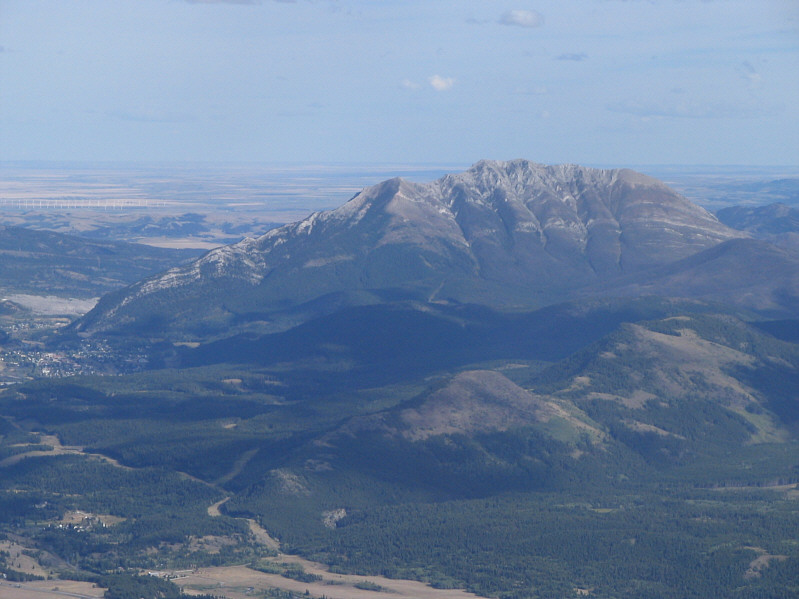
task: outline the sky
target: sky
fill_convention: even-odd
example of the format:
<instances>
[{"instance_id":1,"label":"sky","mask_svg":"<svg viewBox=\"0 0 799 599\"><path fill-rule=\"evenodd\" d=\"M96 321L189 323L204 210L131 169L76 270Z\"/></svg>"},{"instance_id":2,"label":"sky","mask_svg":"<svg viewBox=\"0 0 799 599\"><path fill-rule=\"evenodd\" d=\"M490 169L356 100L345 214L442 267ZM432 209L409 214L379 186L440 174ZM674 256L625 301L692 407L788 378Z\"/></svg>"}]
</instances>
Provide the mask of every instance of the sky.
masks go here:
<instances>
[{"instance_id":1,"label":"sky","mask_svg":"<svg viewBox=\"0 0 799 599\"><path fill-rule=\"evenodd\" d=\"M0 0L0 161L63 161L444 164L471 164L483 158L610 166L657 165L799 165L799 0L294 0Z\"/></svg>"}]
</instances>

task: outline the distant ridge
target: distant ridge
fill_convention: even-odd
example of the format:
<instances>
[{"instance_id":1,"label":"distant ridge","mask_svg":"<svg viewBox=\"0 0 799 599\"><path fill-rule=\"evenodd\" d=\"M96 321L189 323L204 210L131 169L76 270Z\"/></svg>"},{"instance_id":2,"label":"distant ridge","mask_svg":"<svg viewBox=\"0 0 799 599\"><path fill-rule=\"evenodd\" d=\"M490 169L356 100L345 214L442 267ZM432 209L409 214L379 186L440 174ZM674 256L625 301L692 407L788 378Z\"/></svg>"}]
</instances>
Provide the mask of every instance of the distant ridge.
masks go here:
<instances>
[{"instance_id":1,"label":"distant ridge","mask_svg":"<svg viewBox=\"0 0 799 599\"><path fill-rule=\"evenodd\" d=\"M634 296L649 295L695 297L733 304L776 316L788 314L799 316L799 255L764 241L752 239L736 239L725 242L673 263L657 267L649 271L616 281L612 288L613 294ZM624 281L636 281L627 285Z\"/></svg>"},{"instance_id":2,"label":"distant ridge","mask_svg":"<svg viewBox=\"0 0 799 599\"><path fill-rule=\"evenodd\" d=\"M0 289L4 295L12 295L16 293L81 298L96 297L113 289L119 288L197 256L198 251L157 248L132 243L94 240L53 232L32 230L21 227L0 225Z\"/></svg>"}]
</instances>

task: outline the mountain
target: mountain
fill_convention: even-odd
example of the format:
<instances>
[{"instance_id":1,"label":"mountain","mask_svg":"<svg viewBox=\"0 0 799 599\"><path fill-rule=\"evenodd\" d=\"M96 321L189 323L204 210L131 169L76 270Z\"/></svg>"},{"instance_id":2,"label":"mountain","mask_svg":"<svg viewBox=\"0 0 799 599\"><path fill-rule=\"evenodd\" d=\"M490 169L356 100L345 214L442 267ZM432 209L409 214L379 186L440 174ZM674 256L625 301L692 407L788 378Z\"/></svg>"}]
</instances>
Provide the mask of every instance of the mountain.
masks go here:
<instances>
[{"instance_id":1,"label":"mountain","mask_svg":"<svg viewBox=\"0 0 799 599\"><path fill-rule=\"evenodd\" d=\"M699 298L764 313L773 318L786 317L799 318L799 253L760 240L735 238L673 263L653 268L645 272L619 279L605 287L606 292L616 295L638 297L644 295Z\"/></svg>"},{"instance_id":2,"label":"mountain","mask_svg":"<svg viewBox=\"0 0 799 599\"><path fill-rule=\"evenodd\" d=\"M702 302L651 298L613 300L595 299L559 304L532 311L500 311L481 306L398 302L346 308L329 315L320 316L286 331L261 335L244 333L190 347L170 348L162 358L169 366L186 368L219 364L234 364L270 367L293 365L298 368L323 368L329 371L324 385L329 388L352 385L358 381L373 385L406 380L477 363L511 359L550 362L565 358L586 345L614 331L620 324L692 313L714 312L719 307Z\"/></svg>"},{"instance_id":3,"label":"mountain","mask_svg":"<svg viewBox=\"0 0 799 599\"><path fill-rule=\"evenodd\" d=\"M716 213L717 218L723 223L732 228L748 232L759 238L764 238L774 235L789 233L799 233L799 208L791 207L782 203L774 203L764 206L735 206L722 209Z\"/></svg>"},{"instance_id":4,"label":"mountain","mask_svg":"<svg viewBox=\"0 0 799 599\"><path fill-rule=\"evenodd\" d=\"M498 495L506 490L560 488L564 474L587 468L579 477L604 476L603 472L621 472L630 477L682 467L711 459L718 463L704 474L720 482L727 476L759 476L744 472L727 457L743 447L770 444L794 446L799 423L799 347L773 338L727 314L695 314L626 324L524 382L517 379L519 363L507 362L494 369L467 369L436 379L418 393L397 403L398 391L393 389L394 405L384 408L363 403L349 414L339 408L335 415L342 420L330 430L323 427L283 453L248 469L230 483L239 492L230 505L272 515L278 522L297 522L343 505L390 503L403 493L417 492L440 499ZM348 496L339 489L356 485L359 490ZM281 512L293 515L282 521ZM304 418L314 411L305 408Z\"/></svg>"},{"instance_id":5,"label":"mountain","mask_svg":"<svg viewBox=\"0 0 799 599\"><path fill-rule=\"evenodd\" d=\"M799 421L799 387L795 386L799 372L799 349L796 345L779 341L730 315L720 314L688 314L654 321L622 324L618 330L551 367L537 379L537 392L572 401L609 427L613 420L611 411L632 416L646 423L646 428L627 422L626 427L668 436L663 431L709 445L724 441L713 438L714 430L724 435L731 433L718 414L734 415L739 434L750 442L773 441L786 435Z\"/></svg>"},{"instance_id":6,"label":"mountain","mask_svg":"<svg viewBox=\"0 0 799 599\"><path fill-rule=\"evenodd\" d=\"M77 333L126 332L176 338L205 337L254 324L277 331L341 307L402 299L430 302L476 303L496 307L537 307L565 299L571 291L683 258L728 240L743 236L654 179L630 170L598 170L573 165L547 166L520 160L508 162L481 161L466 171L421 185L396 178L365 189L338 209L314 214L302 221L269 231L265 235L212 251L196 261L149 278L103 298L95 309L72 327Z\"/></svg>"},{"instance_id":7,"label":"mountain","mask_svg":"<svg viewBox=\"0 0 799 599\"><path fill-rule=\"evenodd\" d=\"M782 203L773 203L765 206L734 206L717 211L717 216L721 222L732 228L746 232L756 238L766 240L799 256L799 209Z\"/></svg>"},{"instance_id":8,"label":"mountain","mask_svg":"<svg viewBox=\"0 0 799 599\"><path fill-rule=\"evenodd\" d=\"M406 407L398 412L398 428L392 428L383 415L377 419L365 417L355 427L374 426L375 422L385 427L387 433L400 435L408 440L417 441L440 435L469 434L503 431L522 426L550 421L553 417L565 417L567 413L556 404L536 396L516 384L499 372L488 370L475 370L458 373L443 387L433 392L417 405ZM358 430L350 425L348 432Z\"/></svg>"},{"instance_id":9,"label":"mountain","mask_svg":"<svg viewBox=\"0 0 799 599\"><path fill-rule=\"evenodd\" d=\"M33 230L17 227L0 226L0 289L7 295L19 294L50 295L83 298L96 297L111 290L128 285L138 280L197 256L197 251L156 248L130 243L90 240L64 234Z\"/></svg>"}]
</instances>

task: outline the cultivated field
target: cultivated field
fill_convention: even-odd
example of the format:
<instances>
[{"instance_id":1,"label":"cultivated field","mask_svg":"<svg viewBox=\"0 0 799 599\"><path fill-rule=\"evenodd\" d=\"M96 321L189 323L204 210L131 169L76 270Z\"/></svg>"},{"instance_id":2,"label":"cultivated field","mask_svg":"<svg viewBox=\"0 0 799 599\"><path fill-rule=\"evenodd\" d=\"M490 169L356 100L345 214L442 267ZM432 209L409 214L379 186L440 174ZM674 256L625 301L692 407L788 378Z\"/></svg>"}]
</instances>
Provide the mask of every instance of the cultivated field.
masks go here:
<instances>
[{"instance_id":1,"label":"cultivated field","mask_svg":"<svg viewBox=\"0 0 799 599\"><path fill-rule=\"evenodd\" d=\"M67 597L82 599L97 599L102 598L105 590L90 583L64 580L51 580L49 581L36 581L21 583L15 583L0 581L0 596L4 599L63 599Z\"/></svg>"},{"instance_id":2,"label":"cultivated field","mask_svg":"<svg viewBox=\"0 0 799 599\"><path fill-rule=\"evenodd\" d=\"M281 555L275 558L276 563L288 563L301 565L307 573L323 577L319 581L308 583L296 581L277 574L262 573L243 566L202 568L187 576L174 579L175 583L182 587L187 594L209 593L235 599L244 599L266 589L275 588L301 593L309 592L312 597L326 597L330 599L432 599L473 599L479 596L456 589L436 589L416 581L387 579L379 576L361 576L330 573L324 566L295 556ZM368 585L378 585L383 590L369 590L365 588L357 588L355 584Z\"/></svg>"}]
</instances>

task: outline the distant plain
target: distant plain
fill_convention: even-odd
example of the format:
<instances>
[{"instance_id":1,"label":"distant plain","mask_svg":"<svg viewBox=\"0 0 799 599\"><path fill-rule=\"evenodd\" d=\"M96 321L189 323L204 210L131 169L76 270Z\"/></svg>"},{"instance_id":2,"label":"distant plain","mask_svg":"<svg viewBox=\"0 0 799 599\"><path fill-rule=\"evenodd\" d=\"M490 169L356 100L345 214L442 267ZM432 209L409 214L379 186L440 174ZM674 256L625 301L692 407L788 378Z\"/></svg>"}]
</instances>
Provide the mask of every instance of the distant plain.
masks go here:
<instances>
[{"instance_id":1,"label":"distant plain","mask_svg":"<svg viewBox=\"0 0 799 599\"><path fill-rule=\"evenodd\" d=\"M207 249L234 242L246 236L257 236L276 226L300 220L311 213L340 206L365 187L395 176L419 182L431 181L447 173L460 171L468 165L413 164L409 165L224 165L176 164L133 165L38 163L5 163L0 166L0 207L4 224L100 239L136 242L159 247ZM757 206L777 202L799 207L799 167L707 167L677 166L636 166L632 168L660 179L693 202L713 211L732 205Z\"/></svg>"},{"instance_id":2,"label":"distant plain","mask_svg":"<svg viewBox=\"0 0 799 599\"><path fill-rule=\"evenodd\" d=\"M390 177L400 176L417 181L429 181L455 170L460 170L463 165L399 165L347 166L325 165L281 166L156 165L152 166L63 165L44 163L7 163L0 168L0 209L3 215L3 224L89 237L144 243L155 246L208 249L237 241L245 236L256 236L275 226L300 220L312 212L334 208L342 204L363 188ZM195 217L190 226L178 227L187 214Z\"/></svg>"}]
</instances>

